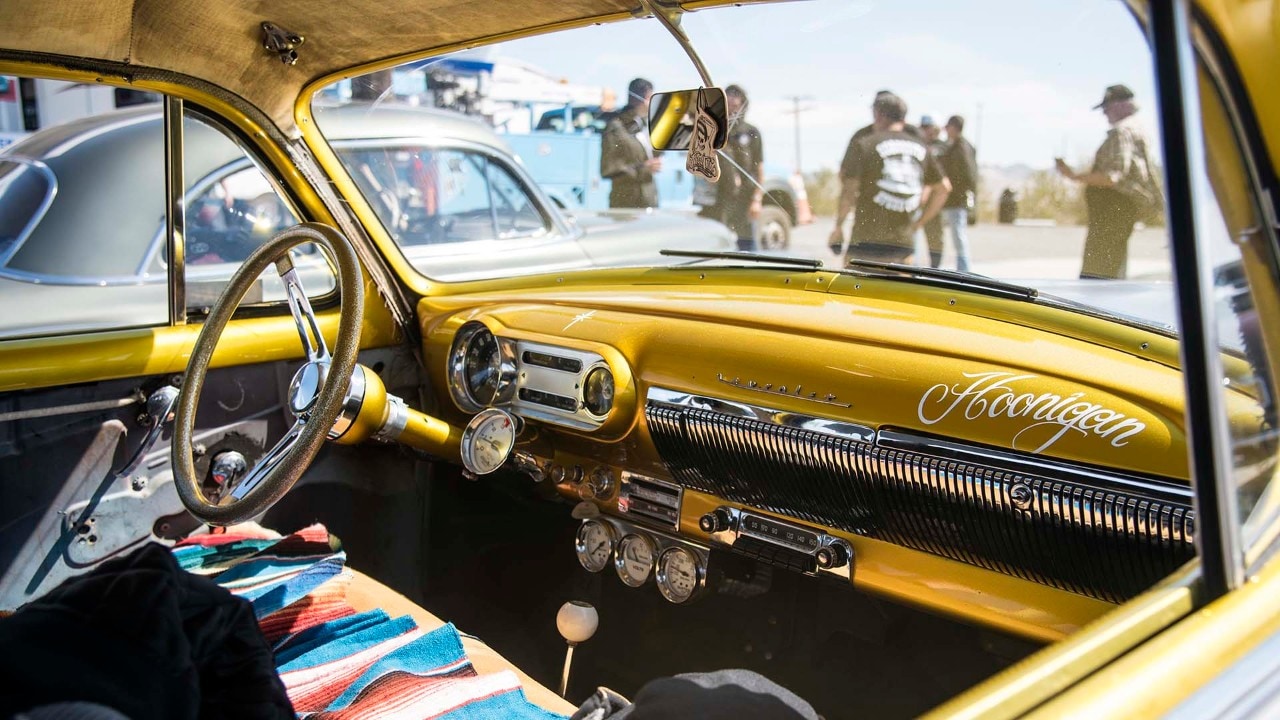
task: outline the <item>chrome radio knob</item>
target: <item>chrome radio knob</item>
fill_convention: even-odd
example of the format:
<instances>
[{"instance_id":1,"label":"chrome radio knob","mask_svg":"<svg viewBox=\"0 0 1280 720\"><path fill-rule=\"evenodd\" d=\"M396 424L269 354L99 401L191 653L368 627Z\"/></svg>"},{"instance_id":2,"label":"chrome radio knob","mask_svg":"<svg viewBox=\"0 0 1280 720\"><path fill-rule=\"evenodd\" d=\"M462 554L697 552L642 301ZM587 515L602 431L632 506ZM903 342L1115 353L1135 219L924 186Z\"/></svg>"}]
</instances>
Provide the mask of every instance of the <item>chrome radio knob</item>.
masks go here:
<instances>
[{"instance_id":1,"label":"chrome radio knob","mask_svg":"<svg viewBox=\"0 0 1280 720\"><path fill-rule=\"evenodd\" d=\"M578 495L585 500L606 500L612 495L615 485L612 471L608 468L601 465L593 469L578 488Z\"/></svg>"},{"instance_id":2,"label":"chrome radio knob","mask_svg":"<svg viewBox=\"0 0 1280 720\"><path fill-rule=\"evenodd\" d=\"M723 531L731 529L732 525L732 517L728 510L724 508L718 508L699 517L699 528L704 532L709 534Z\"/></svg>"},{"instance_id":3,"label":"chrome radio knob","mask_svg":"<svg viewBox=\"0 0 1280 720\"><path fill-rule=\"evenodd\" d=\"M848 546L842 542L836 542L820 547L815 552L814 556L818 567L824 569L836 569L844 566L849 563L851 552Z\"/></svg>"}]
</instances>

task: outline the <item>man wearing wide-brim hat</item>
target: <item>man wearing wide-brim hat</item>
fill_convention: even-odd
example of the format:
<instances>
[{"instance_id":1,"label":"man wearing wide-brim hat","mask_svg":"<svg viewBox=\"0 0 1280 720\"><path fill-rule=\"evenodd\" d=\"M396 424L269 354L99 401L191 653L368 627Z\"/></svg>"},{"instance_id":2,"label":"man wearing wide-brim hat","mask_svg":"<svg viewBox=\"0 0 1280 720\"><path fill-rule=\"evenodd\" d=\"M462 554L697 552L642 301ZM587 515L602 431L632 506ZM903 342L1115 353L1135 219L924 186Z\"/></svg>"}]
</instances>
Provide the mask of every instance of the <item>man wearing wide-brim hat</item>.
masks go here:
<instances>
[{"instance_id":1,"label":"man wearing wide-brim hat","mask_svg":"<svg viewBox=\"0 0 1280 720\"><path fill-rule=\"evenodd\" d=\"M1084 185L1088 217L1088 229L1080 278L1124 278L1127 273L1128 242L1138 219L1149 215L1164 204L1148 149L1149 142L1133 117L1138 109L1132 92L1126 85L1113 85L1106 88L1102 101L1093 108L1102 110L1111 125L1106 138L1097 151L1091 171L1077 174L1061 157L1056 159L1057 170L1064 176Z\"/></svg>"}]
</instances>

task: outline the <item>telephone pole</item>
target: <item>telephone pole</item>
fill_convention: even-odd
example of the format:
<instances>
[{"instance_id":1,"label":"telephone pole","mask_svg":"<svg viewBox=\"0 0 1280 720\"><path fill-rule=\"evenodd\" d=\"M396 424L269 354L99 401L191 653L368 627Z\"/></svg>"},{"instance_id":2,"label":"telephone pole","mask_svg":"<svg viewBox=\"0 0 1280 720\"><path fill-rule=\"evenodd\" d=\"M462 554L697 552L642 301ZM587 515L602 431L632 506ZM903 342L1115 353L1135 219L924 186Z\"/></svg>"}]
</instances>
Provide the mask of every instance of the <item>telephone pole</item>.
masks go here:
<instances>
[{"instance_id":1,"label":"telephone pole","mask_svg":"<svg viewBox=\"0 0 1280 720\"><path fill-rule=\"evenodd\" d=\"M786 112L794 116L795 145L795 166L797 175L802 173L801 134L800 113L814 109L812 105L802 107L800 103L812 100L812 96L806 95L795 95L785 97L792 102L793 106L792 110Z\"/></svg>"}]
</instances>

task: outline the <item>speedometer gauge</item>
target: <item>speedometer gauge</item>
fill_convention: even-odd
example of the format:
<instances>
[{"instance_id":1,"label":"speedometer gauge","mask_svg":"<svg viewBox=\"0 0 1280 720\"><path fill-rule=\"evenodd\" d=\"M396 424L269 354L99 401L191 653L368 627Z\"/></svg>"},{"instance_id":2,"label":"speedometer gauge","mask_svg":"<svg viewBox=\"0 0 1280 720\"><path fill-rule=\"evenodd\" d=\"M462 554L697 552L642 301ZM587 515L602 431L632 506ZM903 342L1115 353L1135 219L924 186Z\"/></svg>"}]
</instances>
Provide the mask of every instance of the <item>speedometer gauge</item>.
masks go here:
<instances>
[{"instance_id":1,"label":"speedometer gauge","mask_svg":"<svg viewBox=\"0 0 1280 720\"><path fill-rule=\"evenodd\" d=\"M498 470L509 458L515 446L517 422L507 411L490 407L474 416L463 431L461 439L461 460L466 469L476 475L485 475Z\"/></svg>"},{"instance_id":2,"label":"speedometer gauge","mask_svg":"<svg viewBox=\"0 0 1280 720\"><path fill-rule=\"evenodd\" d=\"M575 543L575 550L579 561L585 569L591 572L600 572L606 567L613 549L614 535L612 528L605 524L595 520L588 520L581 525L578 531Z\"/></svg>"},{"instance_id":3,"label":"speedometer gauge","mask_svg":"<svg viewBox=\"0 0 1280 720\"><path fill-rule=\"evenodd\" d=\"M667 600L678 604L688 602L703 586L705 578L705 571L697 555L686 548L677 546L666 549L659 558L656 579L658 589Z\"/></svg>"},{"instance_id":4,"label":"speedometer gauge","mask_svg":"<svg viewBox=\"0 0 1280 720\"><path fill-rule=\"evenodd\" d=\"M619 540L615 561L615 568L620 579L627 585L633 587L640 587L646 583L652 575L656 553L653 541L648 536L637 534L630 534Z\"/></svg>"}]
</instances>

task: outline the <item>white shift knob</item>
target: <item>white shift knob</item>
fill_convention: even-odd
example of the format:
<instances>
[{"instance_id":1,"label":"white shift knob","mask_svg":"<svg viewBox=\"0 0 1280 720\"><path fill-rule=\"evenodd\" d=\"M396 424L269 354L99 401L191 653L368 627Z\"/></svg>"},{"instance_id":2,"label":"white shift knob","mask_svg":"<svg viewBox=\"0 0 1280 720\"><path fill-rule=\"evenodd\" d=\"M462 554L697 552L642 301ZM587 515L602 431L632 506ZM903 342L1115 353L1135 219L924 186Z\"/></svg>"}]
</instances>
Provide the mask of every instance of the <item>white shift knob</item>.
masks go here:
<instances>
[{"instance_id":1,"label":"white shift knob","mask_svg":"<svg viewBox=\"0 0 1280 720\"><path fill-rule=\"evenodd\" d=\"M597 611L591 604L577 600L566 602L559 610L556 617L557 629L567 642L573 644L584 642L592 637L598 628L599 619Z\"/></svg>"}]
</instances>

